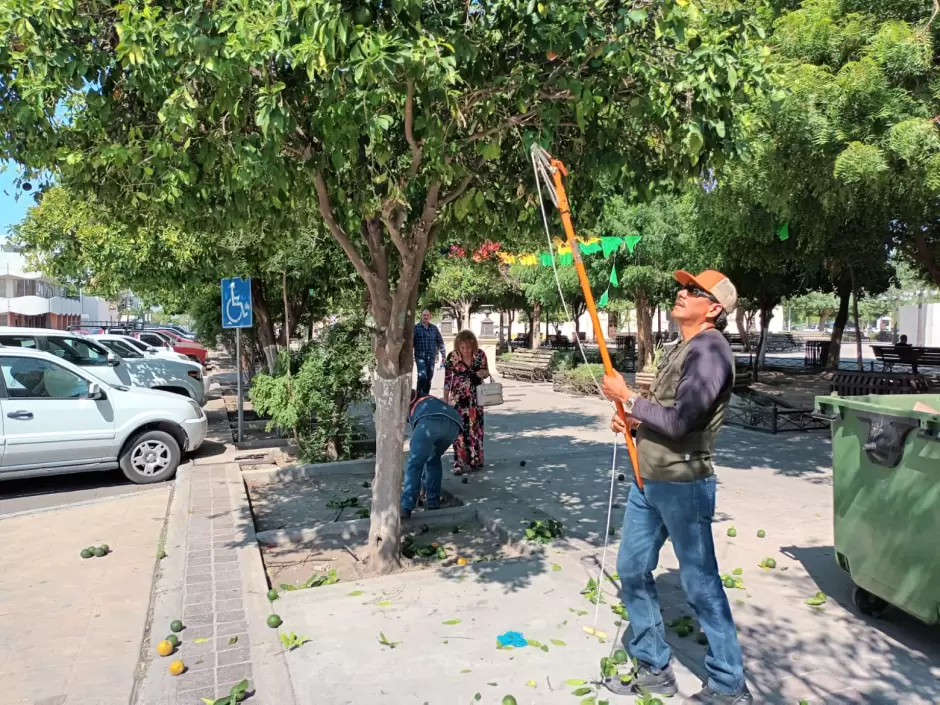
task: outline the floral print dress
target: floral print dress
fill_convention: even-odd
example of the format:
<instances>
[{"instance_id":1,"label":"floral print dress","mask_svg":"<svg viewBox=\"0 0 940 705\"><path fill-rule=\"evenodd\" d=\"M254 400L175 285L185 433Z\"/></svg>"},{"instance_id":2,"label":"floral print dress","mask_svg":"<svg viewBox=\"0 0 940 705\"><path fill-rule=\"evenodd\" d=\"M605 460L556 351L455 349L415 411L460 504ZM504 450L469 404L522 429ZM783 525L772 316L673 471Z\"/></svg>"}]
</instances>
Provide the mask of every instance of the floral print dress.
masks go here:
<instances>
[{"instance_id":1,"label":"floral print dress","mask_svg":"<svg viewBox=\"0 0 940 705\"><path fill-rule=\"evenodd\" d=\"M488 370L487 358L484 352L478 349L469 365L465 364L456 350L448 354L445 366L444 390L449 390L451 402L462 418L464 427L454 443L454 475L482 469L484 461L483 441L484 435L484 408L477 403L477 385L473 379L482 370Z\"/></svg>"}]
</instances>

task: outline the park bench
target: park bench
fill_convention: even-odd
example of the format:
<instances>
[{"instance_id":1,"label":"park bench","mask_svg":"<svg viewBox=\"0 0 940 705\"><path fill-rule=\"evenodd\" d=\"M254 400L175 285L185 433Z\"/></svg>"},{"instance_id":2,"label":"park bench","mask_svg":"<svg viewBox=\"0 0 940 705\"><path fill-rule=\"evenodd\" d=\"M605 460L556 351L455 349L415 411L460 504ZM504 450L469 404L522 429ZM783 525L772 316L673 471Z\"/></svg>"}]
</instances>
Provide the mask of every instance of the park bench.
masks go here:
<instances>
[{"instance_id":1,"label":"park bench","mask_svg":"<svg viewBox=\"0 0 940 705\"><path fill-rule=\"evenodd\" d=\"M912 372L916 374L919 366L924 367L940 367L940 348L906 346L872 345L871 348L877 361L881 363L882 371L890 372L896 365L910 366Z\"/></svg>"},{"instance_id":2,"label":"park bench","mask_svg":"<svg viewBox=\"0 0 940 705\"><path fill-rule=\"evenodd\" d=\"M556 335L549 337L546 341L547 346L557 350L570 350L572 346L571 340L566 336L562 334L556 334Z\"/></svg>"},{"instance_id":3,"label":"park bench","mask_svg":"<svg viewBox=\"0 0 940 705\"><path fill-rule=\"evenodd\" d=\"M862 371L837 371L833 375L830 385L830 391L841 396L893 395L898 394L919 394L928 392L930 388L930 382L921 374Z\"/></svg>"},{"instance_id":4,"label":"park bench","mask_svg":"<svg viewBox=\"0 0 940 705\"><path fill-rule=\"evenodd\" d=\"M551 379L552 375L551 367L555 353L551 350L516 350L509 356L498 359L496 365L497 370L501 376L505 378L529 381L547 381Z\"/></svg>"}]
</instances>

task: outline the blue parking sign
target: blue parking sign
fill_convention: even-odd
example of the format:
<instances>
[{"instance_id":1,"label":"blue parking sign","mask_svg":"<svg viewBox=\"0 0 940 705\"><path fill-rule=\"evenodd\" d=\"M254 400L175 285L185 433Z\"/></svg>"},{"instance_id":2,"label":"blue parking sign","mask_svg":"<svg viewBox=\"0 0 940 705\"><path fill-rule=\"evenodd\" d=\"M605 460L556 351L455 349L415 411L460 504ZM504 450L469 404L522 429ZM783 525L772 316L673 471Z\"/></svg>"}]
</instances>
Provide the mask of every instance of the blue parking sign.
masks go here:
<instances>
[{"instance_id":1,"label":"blue parking sign","mask_svg":"<svg viewBox=\"0 0 940 705\"><path fill-rule=\"evenodd\" d=\"M221 279L222 299L222 327L226 329L237 328L251 328L253 324L253 318L251 296L251 278L238 278Z\"/></svg>"}]
</instances>

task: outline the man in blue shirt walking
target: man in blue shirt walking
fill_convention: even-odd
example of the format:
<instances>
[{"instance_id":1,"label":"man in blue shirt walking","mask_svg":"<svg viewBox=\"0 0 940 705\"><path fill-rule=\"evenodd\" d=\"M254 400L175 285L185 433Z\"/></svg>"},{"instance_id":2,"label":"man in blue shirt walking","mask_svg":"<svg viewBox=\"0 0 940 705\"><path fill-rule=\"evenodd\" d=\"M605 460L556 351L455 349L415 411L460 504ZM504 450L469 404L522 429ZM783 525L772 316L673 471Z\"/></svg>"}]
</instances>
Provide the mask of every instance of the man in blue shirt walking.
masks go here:
<instances>
[{"instance_id":1,"label":"man in blue shirt walking","mask_svg":"<svg viewBox=\"0 0 940 705\"><path fill-rule=\"evenodd\" d=\"M431 316L429 310L423 310L421 317L421 321L414 329L414 356L417 369L417 390L418 396L425 396L430 393L436 358L439 351L442 365L446 358L446 351L442 336L437 326L430 322Z\"/></svg>"},{"instance_id":2,"label":"man in blue shirt walking","mask_svg":"<svg viewBox=\"0 0 940 705\"><path fill-rule=\"evenodd\" d=\"M442 478L442 456L453 443L463 428L461 416L454 407L433 396L423 396L412 390L409 420L413 432L410 442L410 451L405 472L400 504L402 519L410 518L416 505L422 484L425 488L427 510L439 509Z\"/></svg>"}]
</instances>

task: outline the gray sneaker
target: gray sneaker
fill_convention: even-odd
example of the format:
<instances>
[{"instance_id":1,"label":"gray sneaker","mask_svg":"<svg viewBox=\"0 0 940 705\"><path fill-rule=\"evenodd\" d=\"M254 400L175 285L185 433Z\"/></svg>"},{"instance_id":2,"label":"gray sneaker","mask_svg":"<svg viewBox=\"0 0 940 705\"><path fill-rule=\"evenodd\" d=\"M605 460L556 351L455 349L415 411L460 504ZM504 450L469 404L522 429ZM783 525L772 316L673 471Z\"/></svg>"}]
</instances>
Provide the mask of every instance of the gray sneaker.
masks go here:
<instances>
[{"instance_id":1,"label":"gray sneaker","mask_svg":"<svg viewBox=\"0 0 940 705\"><path fill-rule=\"evenodd\" d=\"M754 701L752 696L746 686L741 693L734 695L729 695L718 693L706 686L703 690L685 701L685 705L752 705Z\"/></svg>"},{"instance_id":2,"label":"gray sneaker","mask_svg":"<svg viewBox=\"0 0 940 705\"><path fill-rule=\"evenodd\" d=\"M656 671L646 664L640 663L631 684L635 693L645 692L654 695L672 696L678 693L677 680L669 664L664 670Z\"/></svg>"}]
</instances>

